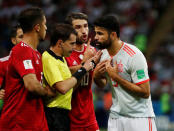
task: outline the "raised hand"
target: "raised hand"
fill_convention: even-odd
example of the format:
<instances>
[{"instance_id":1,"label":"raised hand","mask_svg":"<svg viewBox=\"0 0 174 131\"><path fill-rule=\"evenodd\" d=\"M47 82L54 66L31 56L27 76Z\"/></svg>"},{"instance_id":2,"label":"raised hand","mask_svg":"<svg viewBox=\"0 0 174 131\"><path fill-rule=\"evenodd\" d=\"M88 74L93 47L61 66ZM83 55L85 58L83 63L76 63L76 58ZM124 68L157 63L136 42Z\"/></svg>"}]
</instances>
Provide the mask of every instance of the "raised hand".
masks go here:
<instances>
[{"instance_id":1,"label":"raised hand","mask_svg":"<svg viewBox=\"0 0 174 131\"><path fill-rule=\"evenodd\" d=\"M6 90L2 89L0 91L0 99L3 99L5 95L5 91Z\"/></svg>"},{"instance_id":2,"label":"raised hand","mask_svg":"<svg viewBox=\"0 0 174 131\"><path fill-rule=\"evenodd\" d=\"M108 72L108 74L113 74L113 73L118 74L118 67L117 67L117 62L116 61L113 63L113 60L112 59L110 59L105 62L105 67L107 72ZM113 64L112 64L113 63Z\"/></svg>"},{"instance_id":3,"label":"raised hand","mask_svg":"<svg viewBox=\"0 0 174 131\"><path fill-rule=\"evenodd\" d=\"M90 59L86 61L82 67L84 67L86 70L87 71L93 70L94 66L92 62L91 63L91 59Z\"/></svg>"},{"instance_id":4,"label":"raised hand","mask_svg":"<svg viewBox=\"0 0 174 131\"><path fill-rule=\"evenodd\" d=\"M103 52L100 50L90 59L92 60L96 63L94 64L98 64L100 60L101 56Z\"/></svg>"},{"instance_id":5,"label":"raised hand","mask_svg":"<svg viewBox=\"0 0 174 131\"><path fill-rule=\"evenodd\" d=\"M95 55L96 52L94 48L90 48L90 44L91 40L90 38L87 43L87 47L84 53L83 59L82 62L85 62L86 61Z\"/></svg>"},{"instance_id":6,"label":"raised hand","mask_svg":"<svg viewBox=\"0 0 174 131\"><path fill-rule=\"evenodd\" d=\"M94 71L94 77L97 78L103 78L105 74L106 70L105 63L106 65L107 60L105 60L101 62L97 64L97 65Z\"/></svg>"}]
</instances>

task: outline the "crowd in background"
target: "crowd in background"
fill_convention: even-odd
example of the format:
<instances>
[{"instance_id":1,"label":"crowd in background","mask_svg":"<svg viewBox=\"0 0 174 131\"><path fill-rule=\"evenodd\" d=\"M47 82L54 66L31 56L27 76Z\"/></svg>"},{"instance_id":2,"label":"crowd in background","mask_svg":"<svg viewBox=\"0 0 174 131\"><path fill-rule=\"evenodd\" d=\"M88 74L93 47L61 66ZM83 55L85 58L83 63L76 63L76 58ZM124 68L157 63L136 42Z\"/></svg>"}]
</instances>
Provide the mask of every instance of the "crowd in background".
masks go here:
<instances>
[{"instance_id":1,"label":"crowd in background","mask_svg":"<svg viewBox=\"0 0 174 131\"><path fill-rule=\"evenodd\" d=\"M145 53L148 49L147 47L148 43L148 39L154 29L155 25L158 21L160 17L164 12L170 0L158 0L154 1L148 0L86 0L14 0L0 0L0 57L8 55L12 45L9 38L10 27L16 24L16 19L19 12L25 8L35 5L43 8L45 12L47 18L48 28L49 33L49 26L51 26L52 22L63 22L66 16L70 12L82 12L87 14L89 18L89 26L91 27L90 36L93 37L92 27L94 20L98 17L105 14L112 13L117 14L119 18L121 26L121 31L120 35L122 40L129 43L134 44L139 48ZM170 122L174 122L174 103L172 102L174 98L174 67L173 69L174 62L173 60L174 56L174 38L172 37L174 32L171 32L168 36L164 42L157 46L155 51L148 62L150 79L152 100L154 108L155 114L158 116L165 115ZM94 97L94 101L96 112L96 116L100 126L107 127L107 113L112 102L111 97L110 87L109 86L102 90L93 86ZM49 43L49 35L46 40L40 44L39 49L42 52L48 47Z\"/></svg>"}]
</instances>

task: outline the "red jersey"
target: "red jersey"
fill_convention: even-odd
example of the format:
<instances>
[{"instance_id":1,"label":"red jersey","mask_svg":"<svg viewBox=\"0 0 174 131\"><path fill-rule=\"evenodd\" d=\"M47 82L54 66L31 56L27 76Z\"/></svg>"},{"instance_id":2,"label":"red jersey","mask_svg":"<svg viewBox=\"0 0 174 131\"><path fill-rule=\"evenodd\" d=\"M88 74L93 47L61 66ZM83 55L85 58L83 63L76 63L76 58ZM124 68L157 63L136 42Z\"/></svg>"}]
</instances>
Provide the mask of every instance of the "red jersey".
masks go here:
<instances>
[{"instance_id":1,"label":"red jersey","mask_svg":"<svg viewBox=\"0 0 174 131\"><path fill-rule=\"evenodd\" d=\"M41 97L35 95L30 92L24 87L23 76L31 73L36 74L37 79L41 82L42 66L40 53L22 42L21 42L15 46L12 50L10 56L8 66L8 70L6 74L5 89L5 93L4 104L0 120L0 130L13 131L11 130L19 131L23 130L42 131L48 131L48 128L46 119L44 111L43 103Z\"/></svg>"},{"instance_id":2,"label":"red jersey","mask_svg":"<svg viewBox=\"0 0 174 131\"><path fill-rule=\"evenodd\" d=\"M0 86L3 86L5 79L5 75L7 71L8 64L9 56L5 56L7 57L0 58Z\"/></svg>"},{"instance_id":3,"label":"red jersey","mask_svg":"<svg viewBox=\"0 0 174 131\"><path fill-rule=\"evenodd\" d=\"M71 127L84 127L92 125L97 123L94 110L93 99L91 87L92 83L92 72L90 72L86 74L81 82L81 85L75 90L74 91L72 95L72 100L71 105L72 103L72 108L69 114L71 122ZM69 55L71 56L66 58L68 66L75 66L80 64L83 58L84 53L87 47L87 45L85 45L83 50L81 51L73 51L71 55ZM93 48L92 46L91 48Z\"/></svg>"}]
</instances>

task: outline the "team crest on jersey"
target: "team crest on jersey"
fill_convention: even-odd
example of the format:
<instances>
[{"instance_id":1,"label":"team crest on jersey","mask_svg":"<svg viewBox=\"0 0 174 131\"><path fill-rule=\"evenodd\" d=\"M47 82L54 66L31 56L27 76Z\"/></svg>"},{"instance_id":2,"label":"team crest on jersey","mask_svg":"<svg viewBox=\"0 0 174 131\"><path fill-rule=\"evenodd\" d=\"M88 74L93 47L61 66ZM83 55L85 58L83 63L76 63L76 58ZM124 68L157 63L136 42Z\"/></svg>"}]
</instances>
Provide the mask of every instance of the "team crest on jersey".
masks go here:
<instances>
[{"instance_id":1,"label":"team crest on jersey","mask_svg":"<svg viewBox=\"0 0 174 131\"><path fill-rule=\"evenodd\" d=\"M118 69L118 72L123 72L123 65L121 59L120 61L117 65Z\"/></svg>"},{"instance_id":2,"label":"team crest on jersey","mask_svg":"<svg viewBox=\"0 0 174 131\"><path fill-rule=\"evenodd\" d=\"M73 64L74 65L78 65L78 64L74 59Z\"/></svg>"},{"instance_id":3,"label":"team crest on jersey","mask_svg":"<svg viewBox=\"0 0 174 131\"><path fill-rule=\"evenodd\" d=\"M26 69L33 69L32 61L30 60L24 60L23 62L25 70Z\"/></svg>"}]
</instances>

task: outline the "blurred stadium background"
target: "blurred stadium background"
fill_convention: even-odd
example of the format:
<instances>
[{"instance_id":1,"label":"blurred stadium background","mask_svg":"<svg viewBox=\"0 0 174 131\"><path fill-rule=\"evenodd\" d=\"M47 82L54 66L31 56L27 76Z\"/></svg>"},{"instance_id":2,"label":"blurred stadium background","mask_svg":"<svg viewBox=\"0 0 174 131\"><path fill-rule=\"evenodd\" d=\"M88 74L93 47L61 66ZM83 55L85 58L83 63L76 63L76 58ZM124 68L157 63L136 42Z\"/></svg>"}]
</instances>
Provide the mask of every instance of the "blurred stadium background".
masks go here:
<instances>
[{"instance_id":1,"label":"blurred stadium background","mask_svg":"<svg viewBox=\"0 0 174 131\"><path fill-rule=\"evenodd\" d=\"M174 36L174 14L174 0L0 0L0 58L8 55L12 47L9 37L10 27L16 24L16 18L20 11L28 7L33 6L37 6L41 7L45 11L47 19L48 30L49 32L49 26L54 22L63 22L66 16L70 12L76 12L78 11L86 13L89 17L89 25L91 30L93 21L98 17L105 14L112 13L117 14L120 20L121 26L121 39L126 42L129 42L137 46L145 55L148 61L150 80L151 78L151 93L153 105L156 116L156 122L158 131L174 131ZM108 86L103 90L95 87L94 84L93 88L95 109L96 113L97 120L101 129L101 131L105 131L107 127L107 123L109 108L112 102L111 98L110 87ZM48 34L46 40L40 44L39 51L42 52L48 47L49 43L49 36ZM90 31L90 37L94 36L94 32Z\"/></svg>"}]
</instances>

